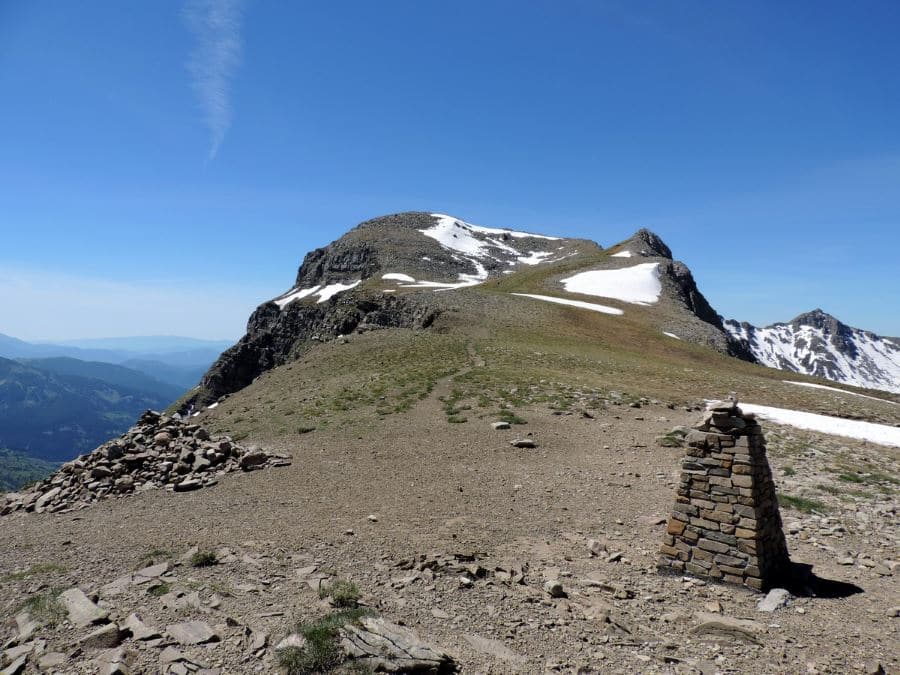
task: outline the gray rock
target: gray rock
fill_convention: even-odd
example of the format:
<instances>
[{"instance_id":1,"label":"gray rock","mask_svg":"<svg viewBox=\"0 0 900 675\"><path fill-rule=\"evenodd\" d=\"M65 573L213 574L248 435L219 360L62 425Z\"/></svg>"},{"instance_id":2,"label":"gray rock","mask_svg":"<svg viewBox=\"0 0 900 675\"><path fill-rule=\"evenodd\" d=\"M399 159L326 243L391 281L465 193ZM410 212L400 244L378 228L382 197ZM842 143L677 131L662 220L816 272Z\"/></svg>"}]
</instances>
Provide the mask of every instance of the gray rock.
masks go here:
<instances>
[{"instance_id":1,"label":"gray rock","mask_svg":"<svg viewBox=\"0 0 900 675\"><path fill-rule=\"evenodd\" d=\"M507 422L500 421L492 423L492 428L495 430L509 430L512 426Z\"/></svg>"},{"instance_id":2,"label":"gray rock","mask_svg":"<svg viewBox=\"0 0 900 675\"><path fill-rule=\"evenodd\" d=\"M96 623L104 622L108 616L108 612L94 604L79 588L72 588L63 592L60 596L60 600L68 613L69 620L78 627L84 627Z\"/></svg>"},{"instance_id":3,"label":"gray rock","mask_svg":"<svg viewBox=\"0 0 900 675\"><path fill-rule=\"evenodd\" d=\"M108 623L96 629L87 635L78 640L78 646L88 649L106 649L115 647L119 645L123 638L123 633L115 623Z\"/></svg>"},{"instance_id":4,"label":"gray rock","mask_svg":"<svg viewBox=\"0 0 900 675\"><path fill-rule=\"evenodd\" d=\"M185 492L200 489L204 484L198 479L186 479L172 486L175 492Z\"/></svg>"},{"instance_id":5,"label":"gray rock","mask_svg":"<svg viewBox=\"0 0 900 675\"><path fill-rule=\"evenodd\" d=\"M517 448L530 449L536 448L537 446L534 440L530 438L525 438L521 439L517 439L510 442L510 445Z\"/></svg>"},{"instance_id":6,"label":"gray rock","mask_svg":"<svg viewBox=\"0 0 900 675\"><path fill-rule=\"evenodd\" d=\"M561 583L555 579L549 579L543 585L543 590L552 597L557 598L567 597L565 591Z\"/></svg>"},{"instance_id":7,"label":"gray rock","mask_svg":"<svg viewBox=\"0 0 900 675\"><path fill-rule=\"evenodd\" d=\"M0 671L0 675L18 675L24 671L28 659L27 655L18 658L5 668Z\"/></svg>"},{"instance_id":8,"label":"gray rock","mask_svg":"<svg viewBox=\"0 0 900 675\"><path fill-rule=\"evenodd\" d=\"M779 609L786 607L792 598L790 592L785 589L780 588L776 588L769 591L769 593L757 603L757 609L761 612L774 612Z\"/></svg>"},{"instance_id":9,"label":"gray rock","mask_svg":"<svg viewBox=\"0 0 900 675\"><path fill-rule=\"evenodd\" d=\"M293 633L287 636L283 639L275 646L274 650L277 651L290 648L303 649L306 644L306 640L301 634Z\"/></svg>"},{"instance_id":10,"label":"gray rock","mask_svg":"<svg viewBox=\"0 0 900 675\"><path fill-rule=\"evenodd\" d=\"M219 641L220 637L207 623L200 621L190 621L167 626L166 633L177 642L182 645L193 645Z\"/></svg>"},{"instance_id":11,"label":"gray rock","mask_svg":"<svg viewBox=\"0 0 900 675\"><path fill-rule=\"evenodd\" d=\"M246 453L240 458L240 467L245 470L257 468L266 463L268 456L265 452L257 450Z\"/></svg>"},{"instance_id":12,"label":"gray rock","mask_svg":"<svg viewBox=\"0 0 900 675\"><path fill-rule=\"evenodd\" d=\"M38 666L43 670L52 670L64 665L68 659L66 655L60 652L50 652L44 654L38 658Z\"/></svg>"},{"instance_id":13,"label":"gray rock","mask_svg":"<svg viewBox=\"0 0 900 675\"><path fill-rule=\"evenodd\" d=\"M714 638L723 638L759 644L757 636L766 630L765 625L755 621L735 618L719 614L700 612L696 616L698 623L690 630L694 634Z\"/></svg>"},{"instance_id":14,"label":"gray rock","mask_svg":"<svg viewBox=\"0 0 900 675\"><path fill-rule=\"evenodd\" d=\"M168 572L170 566L168 562L164 562L143 568L134 573L134 583L142 583L159 577Z\"/></svg>"},{"instance_id":15,"label":"gray rock","mask_svg":"<svg viewBox=\"0 0 900 675\"><path fill-rule=\"evenodd\" d=\"M161 637L160 631L145 624L136 613L132 613L126 619L122 626L126 629L131 632L132 638L136 640L142 641L154 639Z\"/></svg>"},{"instance_id":16,"label":"gray rock","mask_svg":"<svg viewBox=\"0 0 900 675\"><path fill-rule=\"evenodd\" d=\"M357 624L348 624L341 629L340 647L349 660L358 662L377 671L401 673L451 673L456 671L455 661L448 654L424 642L410 629L391 623L380 617L364 617Z\"/></svg>"}]
</instances>

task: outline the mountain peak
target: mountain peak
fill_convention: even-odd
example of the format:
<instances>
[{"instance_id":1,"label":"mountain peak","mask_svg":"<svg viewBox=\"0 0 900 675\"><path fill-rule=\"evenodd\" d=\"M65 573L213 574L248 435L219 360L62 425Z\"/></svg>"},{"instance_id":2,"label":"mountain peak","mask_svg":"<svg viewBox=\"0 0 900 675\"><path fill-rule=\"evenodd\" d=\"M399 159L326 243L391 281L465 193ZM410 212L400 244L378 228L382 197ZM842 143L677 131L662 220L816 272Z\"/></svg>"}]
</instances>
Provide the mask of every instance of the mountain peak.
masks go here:
<instances>
[{"instance_id":1,"label":"mountain peak","mask_svg":"<svg viewBox=\"0 0 900 675\"><path fill-rule=\"evenodd\" d=\"M613 255L617 257L629 257L633 256L650 257L659 257L671 260L672 256L671 250L657 234L646 228L641 228L633 235L628 239L618 245L623 250Z\"/></svg>"}]
</instances>

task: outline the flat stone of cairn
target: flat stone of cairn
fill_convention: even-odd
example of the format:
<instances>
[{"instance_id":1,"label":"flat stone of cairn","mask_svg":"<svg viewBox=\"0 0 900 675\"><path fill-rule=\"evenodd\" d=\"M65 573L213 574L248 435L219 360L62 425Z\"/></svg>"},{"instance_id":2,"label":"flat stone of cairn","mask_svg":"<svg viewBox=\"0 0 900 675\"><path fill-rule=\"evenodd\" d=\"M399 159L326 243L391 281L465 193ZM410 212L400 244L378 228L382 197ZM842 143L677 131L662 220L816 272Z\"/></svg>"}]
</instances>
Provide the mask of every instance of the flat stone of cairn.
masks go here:
<instances>
[{"instance_id":1,"label":"flat stone of cairn","mask_svg":"<svg viewBox=\"0 0 900 675\"><path fill-rule=\"evenodd\" d=\"M21 492L0 495L0 516L20 510L31 512L61 512L85 507L101 499L128 495L138 491L156 488L166 488L178 492L187 492L216 484L218 475L240 469L246 471L290 464L290 456L270 453L254 447L244 448L227 437L212 438L204 427L147 410L135 425L120 437L104 444L88 454L66 463L50 477Z\"/></svg>"},{"instance_id":2,"label":"flat stone of cairn","mask_svg":"<svg viewBox=\"0 0 900 675\"><path fill-rule=\"evenodd\" d=\"M661 572L692 575L742 585L758 590L772 588L788 576L790 565L772 474L767 460L764 436L753 414L743 414L735 400L711 402L703 420L685 436L687 451L682 463L682 472L675 505L669 518L658 567Z\"/></svg>"}]
</instances>

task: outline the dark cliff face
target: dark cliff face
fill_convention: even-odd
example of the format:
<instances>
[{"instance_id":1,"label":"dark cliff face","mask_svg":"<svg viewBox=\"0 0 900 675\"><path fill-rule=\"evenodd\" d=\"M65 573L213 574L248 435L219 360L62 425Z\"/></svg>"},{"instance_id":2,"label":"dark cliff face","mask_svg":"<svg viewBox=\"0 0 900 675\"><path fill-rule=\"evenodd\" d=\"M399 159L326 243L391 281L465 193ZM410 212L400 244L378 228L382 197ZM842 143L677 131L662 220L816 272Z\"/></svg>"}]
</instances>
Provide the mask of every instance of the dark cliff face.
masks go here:
<instances>
[{"instance_id":1,"label":"dark cliff face","mask_svg":"<svg viewBox=\"0 0 900 675\"><path fill-rule=\"evenodd\" d=\"M273 302L264 303L250 316L246 334L236 345L224 352L203 378L196 394L186 403L184 407L208 405L226 394L232 393L248 385L261 374L296 358L310 341L324 341L355 332L380 328L428 328L440 313L413 297L396 297L378 293L361 295L347 294L321 304L292 303L282 310Z\"/></svg>"},{"instance_id":2,"label":"dark cliff face","mask_svg":"<svg viewBox=\"0 0 900 675\"><path fill-rule=\"evenodd\" d=\"M687 309L700 319L722 330L722 319L709 303L699 289L688 267L679 261L676 261L660 265L661 278L665 279L664 283L670 288L675 298Z\"/></svg>"}]
</instances>

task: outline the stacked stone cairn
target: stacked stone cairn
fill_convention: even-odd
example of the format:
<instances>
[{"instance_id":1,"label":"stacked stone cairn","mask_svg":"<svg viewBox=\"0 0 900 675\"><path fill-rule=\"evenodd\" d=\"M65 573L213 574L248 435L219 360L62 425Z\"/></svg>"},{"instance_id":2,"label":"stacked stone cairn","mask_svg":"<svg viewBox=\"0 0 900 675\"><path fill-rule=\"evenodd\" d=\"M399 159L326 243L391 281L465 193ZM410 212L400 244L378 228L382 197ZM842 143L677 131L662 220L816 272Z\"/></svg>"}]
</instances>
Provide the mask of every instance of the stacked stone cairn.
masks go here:
<instances>
[{"instance_id":1,"label":"stacked stone cairn","mask_svg":"<svg viewBox=\"0 0 900 675\"><path fill-rule=\"evenodd\" d=\"M245 448L235 443L228 437L212 438L204 427L148 410L140 418L137 424L120 437L104 444L88 454L66 463L53 475L21 492L0 494L0 516L21 510L29 512L64 512L85 507L100 500L155 488L165 488L179 493L216 485L218 475L238 470L246 471L290 464L290 456L266 452L254 447Z\"/></svg>"},{"instance_id":2,"label":"stacked stone cairn","mask_svg":"<svg viewBox=\"0 0 900 675\"><path fill-rule=\"evenodd\" d=\"M675 505L669 519L658 568L662 572L694 575L764 591L787 579L790 563L771 472L767 459L764 436L753 414L743 414L733 396L731 400L712 402L702 422L687 433L685 439L687 451L682 463L682 472Z\"/></svg>"}]
</instances>

